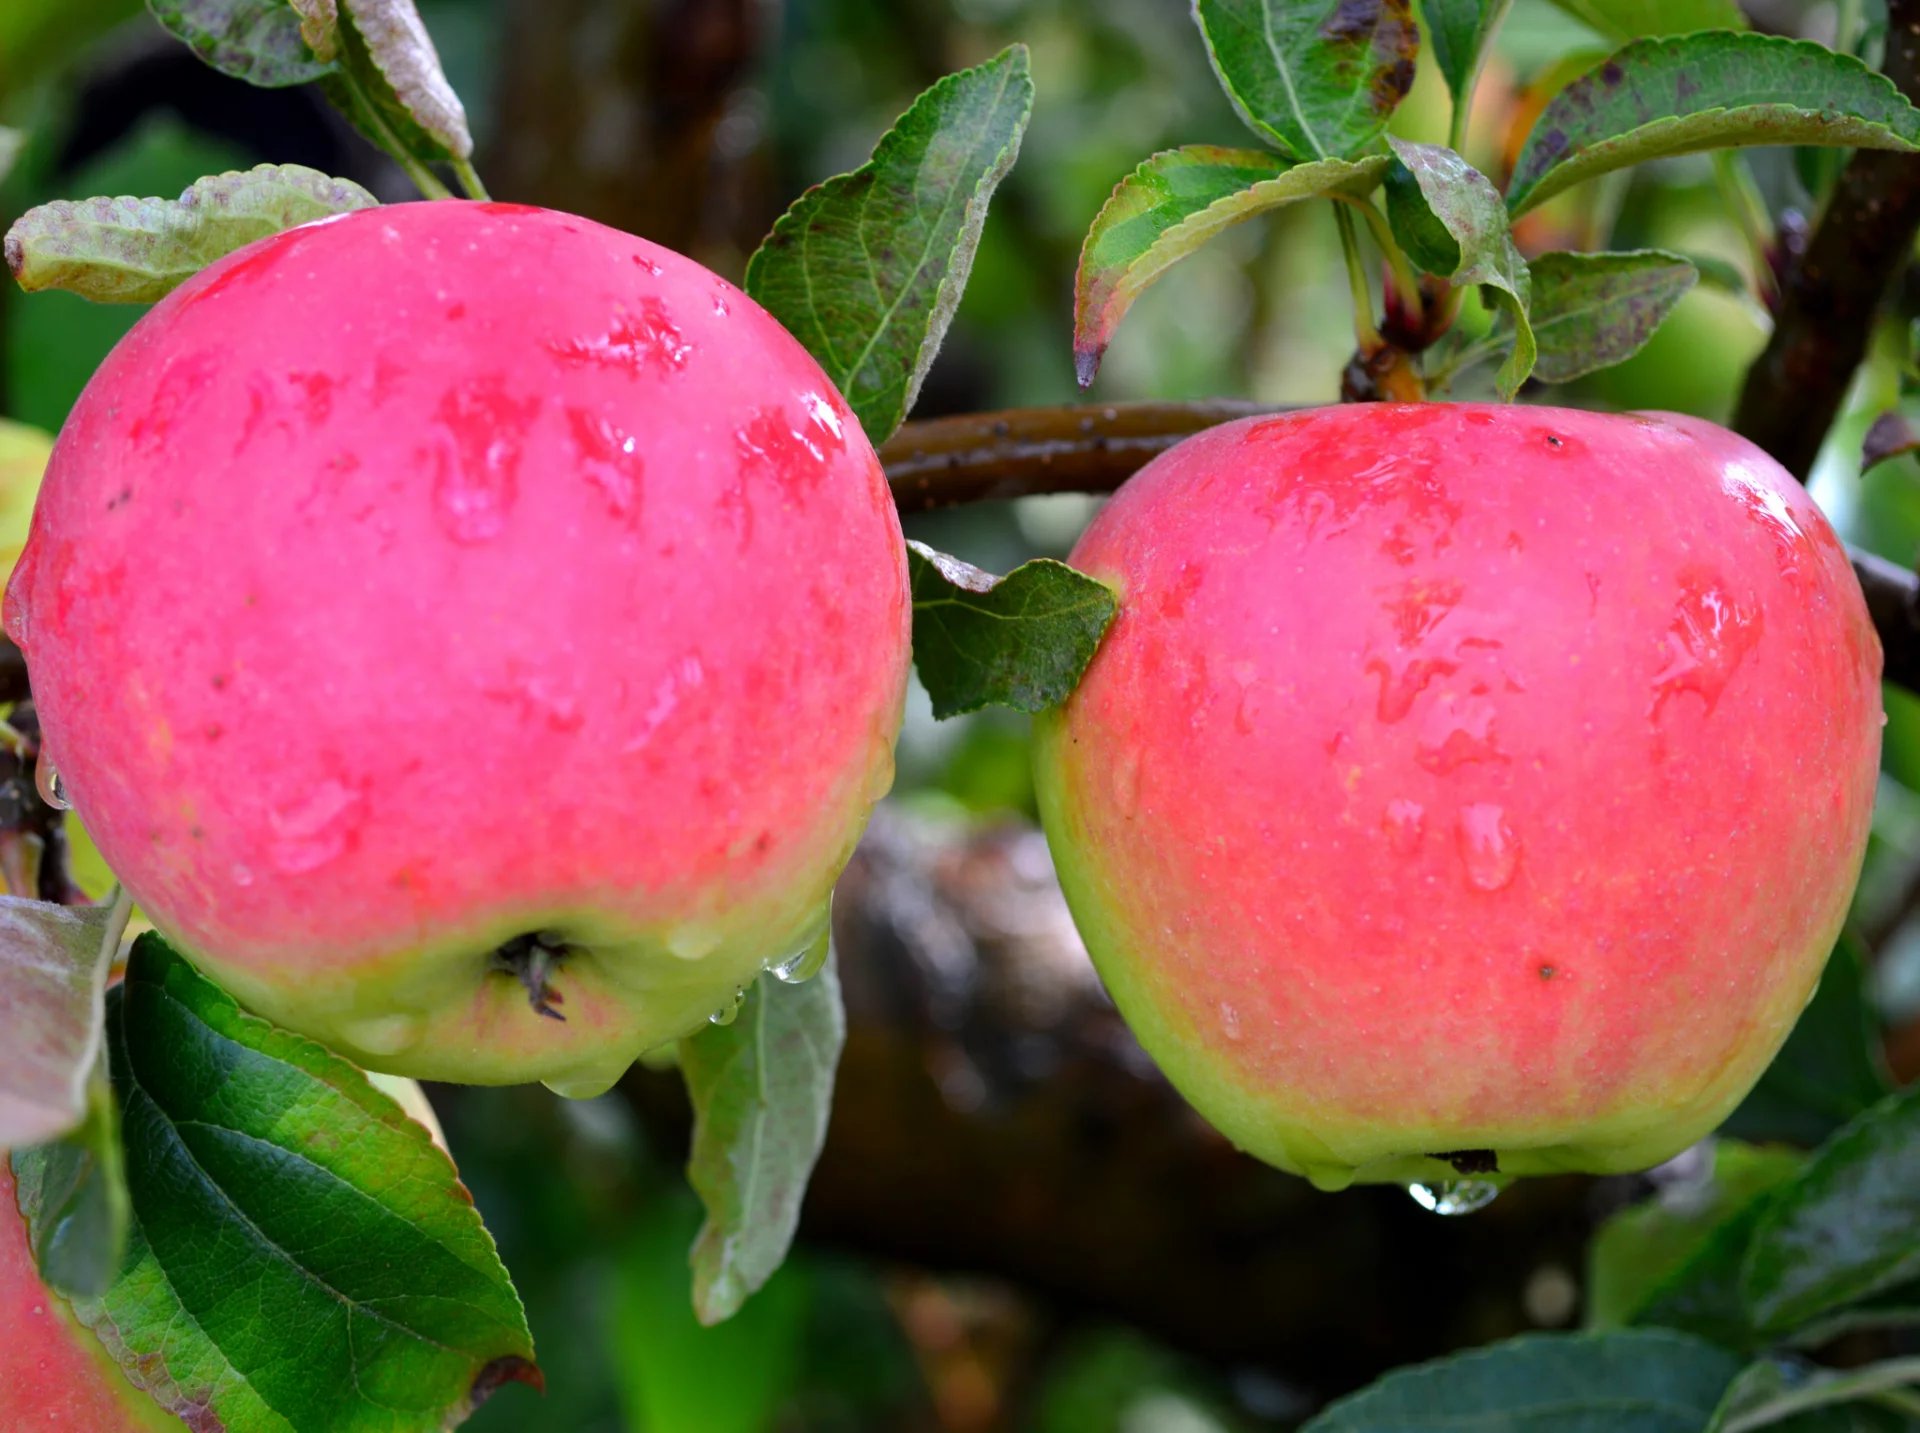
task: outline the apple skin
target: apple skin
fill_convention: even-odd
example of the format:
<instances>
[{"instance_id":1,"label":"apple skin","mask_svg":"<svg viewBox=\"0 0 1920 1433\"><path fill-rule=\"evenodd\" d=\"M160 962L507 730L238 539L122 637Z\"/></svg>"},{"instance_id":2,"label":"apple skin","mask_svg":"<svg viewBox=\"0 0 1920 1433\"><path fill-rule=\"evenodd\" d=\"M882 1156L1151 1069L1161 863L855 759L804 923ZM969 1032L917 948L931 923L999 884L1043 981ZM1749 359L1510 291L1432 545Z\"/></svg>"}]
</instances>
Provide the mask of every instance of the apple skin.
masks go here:
<instances>
[{"instance_id":1,"label":"apple skin","mask_svg":"<svg viewBox=\"0 0 1920 1433\"><path fill-rule=\"evenodd\" d=\"M1650 1167L1711 1131L1758 1078L1811 994L1849 902L1866 842L1881 730L1880 649L1844 551L1801 487L1751 444L1695 418L1435 404L1358 406L1239 421L1193 436L1142 469L1095 519L1070 560L1121 591L1121 610L1078 691L1037 725L1036 774L1041 811L1069 902L1101 974L1140 1041L1198 1110L1243 1149L1321 1184L1434 1181L1495 1162L1489 1177Z\"/></svg>"},{"instance_id":2,"label":"apple skin","mask_svg":"<svg viewBox=\"0 0 1920 1433\"><path fill-rule=\"evenodd\" d=\"M15 1182L6 1153L0 1150L0 1426L17 1433L181 1433L188 1425L167 1413L126 1380L97 1338L74 1319L62 1299L44 1286L36 1270L24 1222L16 1202Z\"/></svg>"},{"instance_id":3,"label":"apple skin","mask_svg":"<svg viewBox=\"0 0 1920 1433\"><path fill-rule=\"evenodd\" d=\"M904 544L880 465L844 400L801 346L741 291L674 252L573 216L517 206L446 201L368 210L272 236L218 261L156 306L102 364L58 438L6 614L27 654L49 752L104 856L161 932L249 1007L376 1070L473 1084L543 1080L569 1094L606 1089L639 1052L697 1028L764 967L807 945L872 804L889 786L910 650ZM565 948L550 981L558 1019L543 1018L493 953L537 932Z\"/></svg>"}]
</instances>

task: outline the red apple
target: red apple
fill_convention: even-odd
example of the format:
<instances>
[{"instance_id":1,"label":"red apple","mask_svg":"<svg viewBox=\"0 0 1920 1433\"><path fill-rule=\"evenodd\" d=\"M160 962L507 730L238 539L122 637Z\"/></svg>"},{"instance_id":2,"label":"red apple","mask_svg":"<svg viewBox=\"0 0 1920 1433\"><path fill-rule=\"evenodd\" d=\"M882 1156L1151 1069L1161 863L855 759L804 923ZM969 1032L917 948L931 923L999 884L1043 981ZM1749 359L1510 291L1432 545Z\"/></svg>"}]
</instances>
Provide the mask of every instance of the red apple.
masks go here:
<instances>
[{"instance_id":1,"label":"red apple","mask_svg":"<svg viewBox=\"0 0 1920 1433\"><path fill-rule=\"evenodd\" d=\"M1377 405L1234 422L1186 440L1135 476L1090 527L1071 560L1121 591L1121 613L1073 699L1039 723L1040 804L1072 909L1114 998L1147 1049L1200 1111L1244 1149L1320 1184L1637 1169L1668 1157L1712 1129L1755 1082L1810 996L1848 904L1866 842L1881 727L1879 648L1844 551L1801 487L1751 444L1696 419L1464 405Z\"/></svg>"},{"instance_id":2,"label":"red apple","mask_svg":"<svg viewBox=\"0 0 1920 1433\"><path fill-rule=\"evenodd\" d=\"M97 1338L74 1319L62 1300L40 1281L16 1199L14 1178L5 1152L0 1150L0 1426L12 1433L176 1433L187 1427L127 1381Z\"/></svg>"},{"instance_id":3,"label":"red apple","mask_svg":"<svg viewBox=\"0 0 1920 1433\"><path fill-rule=\"evenodd\" d=\"M541 1078L572 1093L605 1089L640 1051L695 1029L765 967L808 945L871 804L889 783L908 660L909 610L902 539L881 469L847 404L800 345L740 291L678 254L564 213L446 201L369 210L264 239L210 267L157 306L102 364L59 437L6 611L29 662L51 759L107 860L161 931L251 1008L379 1070L484 1084Z\"/></svg>"}]
</instances>

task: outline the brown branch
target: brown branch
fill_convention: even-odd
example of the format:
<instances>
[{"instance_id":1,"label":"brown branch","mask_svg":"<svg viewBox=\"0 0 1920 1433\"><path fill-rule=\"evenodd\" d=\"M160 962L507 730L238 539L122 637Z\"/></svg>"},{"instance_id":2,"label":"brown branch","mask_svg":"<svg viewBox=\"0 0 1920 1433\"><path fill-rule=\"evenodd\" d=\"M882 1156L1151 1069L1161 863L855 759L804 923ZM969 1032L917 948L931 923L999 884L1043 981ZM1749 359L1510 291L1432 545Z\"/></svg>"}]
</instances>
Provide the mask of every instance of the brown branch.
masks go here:
<instances>
[{"instance_id":1,"label":"brown branch","mask_svg":"<svg viewBox=\"0 0 1920 1433\"><path fill-rule=\"evenodd\" d=\"M1804 481L1823 441L1838 414L1851 378L1865 353L1874 319L1891 281L1908 260L1920 222L1920 155L1862 150L1849 160L1803 255L1784 272L1775 327L1765 351L1749 371L1733 420L1734 429L1753 440ZM1890 0L1885 72L1909 99L1920 100L1920 0Z\"/></svg>"},{"instance_id":2,"label":"brown branch","mask_svg":"<svg viewBox=\"0 0 1920 1433\"><path fill-rule=\"evenodd\" d=\"M977 501L1059 492L1109 493L1152 458L1198 430L1242 416L1281 410L1228 399L1191 403L1145 403L1022 409L905 423L879 452L901 512L927 511ZM1920 693L1920 576L1861 549L1848 548L1885 653L1887 680Z\"/></svg>"}]
</instances>

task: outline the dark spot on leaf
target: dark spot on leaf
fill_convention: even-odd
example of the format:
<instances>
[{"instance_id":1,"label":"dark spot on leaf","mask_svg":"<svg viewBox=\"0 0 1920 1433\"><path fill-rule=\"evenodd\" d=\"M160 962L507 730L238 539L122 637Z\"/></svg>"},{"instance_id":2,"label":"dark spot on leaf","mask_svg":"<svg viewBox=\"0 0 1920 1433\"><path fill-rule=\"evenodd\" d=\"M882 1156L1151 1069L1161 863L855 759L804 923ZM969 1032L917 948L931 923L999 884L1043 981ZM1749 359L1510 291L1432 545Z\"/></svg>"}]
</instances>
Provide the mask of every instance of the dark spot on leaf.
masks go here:
<instances>
[{"instance_id":1,"label":"dark spot on leaf","mask_svg":"<svg viewBox=\"0 0 1920 1433\"><path fill-rule=\"evenodd\" d=\"M1333 15L1322 25L1322 35L1329 40L1336 41L1360 39L1371 35L1381 18L1382 0L1340 0Z\"/></svg>"},{"instance_id":2,"label":"dark spot on leaf","mask_svg":"<svg viewBox=\"0 0 1920 1433\"><path fill-rule=\"evenodd\" d=\"M544 1394L545 1388L543 1372L533 1362L520 1356L509 1355L492 1360L479 1371L471 1386L470 1395L473 1406L477 1407L486 1401L503 1386L511 1382L523 1383Z\"/></svg>"},{"instance_id":3,"label":"dark spot on leaf","mask_svg":"<svg viewBox=\"0 0 1920 1433\"><path fill-rule=\"evenodd\" d=\"M1610 60L1603 65L1599 75L1599 82L1609 88L1618 87L1624 79L1625 73L1623 67L1615 61Z\"/></svg>"}]
</instances>

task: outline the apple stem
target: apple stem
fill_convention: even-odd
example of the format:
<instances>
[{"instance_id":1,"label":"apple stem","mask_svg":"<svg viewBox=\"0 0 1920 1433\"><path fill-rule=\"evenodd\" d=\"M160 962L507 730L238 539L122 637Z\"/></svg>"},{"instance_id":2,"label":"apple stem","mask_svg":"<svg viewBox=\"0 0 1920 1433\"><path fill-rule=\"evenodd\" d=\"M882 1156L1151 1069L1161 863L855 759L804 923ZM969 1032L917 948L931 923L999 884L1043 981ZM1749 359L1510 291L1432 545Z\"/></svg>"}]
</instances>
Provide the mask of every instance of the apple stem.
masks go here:
<instances>
[{"instance_id":1,"label":"apple stem","mask_svg":"<svg viewBox=\"0 0 1920 1433\"><path fill-rule=\"evenodd\" d=\"M513 938L499 946L490 956L490 968L514 975L525 988L530 1006L539 1016L563 1022L567 1017L554 1006L563 1002L563 996L551 987L551 975L567 952L567 945L546 932L531 932Z\"/></svg>"},{"instance_id":2,"label":"apple stem","mask_svg":"<svg viewBox=\"0 0 1920 1433\"><path fill-rule=\"evenodd\" d=\"M1355 338L1362 352L1375 352L1384 343L1373 321L1371 290L1360 254L1358 239L1351 215L1345 205L1336 205L1335 212L1353 305Z\"/></svg>"}]
</instances>

